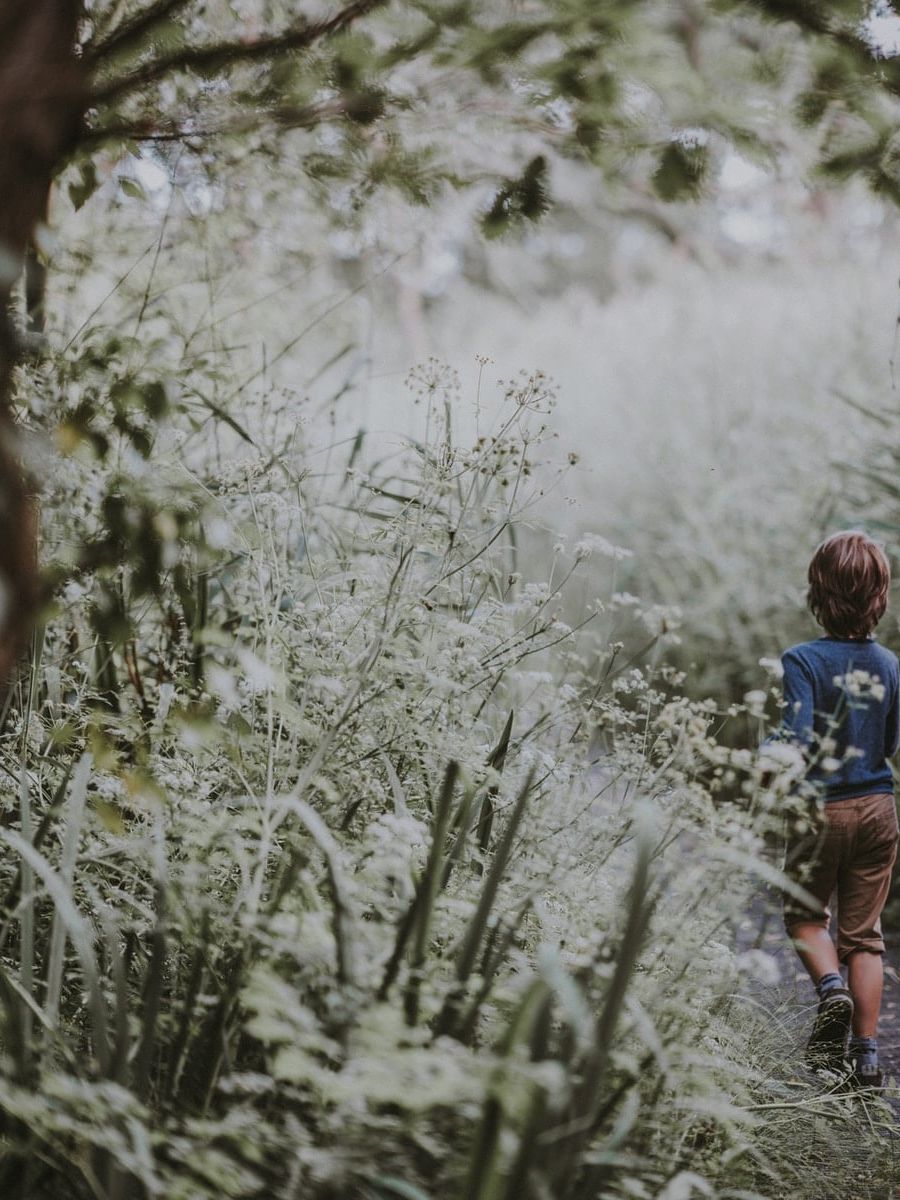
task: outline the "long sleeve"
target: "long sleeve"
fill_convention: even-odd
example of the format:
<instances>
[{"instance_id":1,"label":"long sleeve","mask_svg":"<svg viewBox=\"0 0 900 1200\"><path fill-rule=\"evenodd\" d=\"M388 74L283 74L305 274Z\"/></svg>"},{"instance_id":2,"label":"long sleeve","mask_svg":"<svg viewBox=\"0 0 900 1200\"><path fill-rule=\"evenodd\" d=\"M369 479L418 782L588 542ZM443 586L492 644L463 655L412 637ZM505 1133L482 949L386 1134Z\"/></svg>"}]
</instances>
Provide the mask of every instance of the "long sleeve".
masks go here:
<instances>
[{"instance_id":1,"label":"long sleeve","mask_svg":"<svg viewBox=\"0 0 900 1200\"><path fill-rule=\"evenodd\" d=\"M782 665L784 670L783 683L783 692L785 703L782 719L782 728L785 735L798 744L809 746L813 740L815 707L813 678L806 664L792 651L787 651L782 657Z\"/></svg>"},{"instance_id":2,"label":"long sleeve","mask_svg":"<svg viewBox=\"0 0 900 1200\"><path fill-rule=\"evenodd\" d=\"M892 699L886 715L885 726L885 757L890 758L895 754L900 746L900 682L895 674L892 680Z\"/></svg>"}]
</instances>

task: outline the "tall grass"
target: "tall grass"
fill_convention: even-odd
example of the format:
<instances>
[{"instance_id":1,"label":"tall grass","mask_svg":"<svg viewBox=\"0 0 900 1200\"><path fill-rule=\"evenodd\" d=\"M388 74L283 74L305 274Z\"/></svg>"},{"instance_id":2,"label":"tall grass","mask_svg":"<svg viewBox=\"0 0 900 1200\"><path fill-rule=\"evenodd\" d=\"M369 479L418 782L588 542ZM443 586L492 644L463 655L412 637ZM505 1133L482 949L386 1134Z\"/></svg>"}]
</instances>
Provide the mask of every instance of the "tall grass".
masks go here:
<instances>
[{"instance_id":1,"label":"tall grass","mask_svg":"<svg viewBox=\"0 0 900 1200\"><path fill-rule=\"evenodd\" d=\"M477 1198L640 1196L820 1196L819 1183L797 1165L796 1130L828 1121L836 1144L821 1153L837 1194L876 1194L884 1173L879 1105L827 1095L778 1057L765 1021L741 997L741 966L730 943L763 860L777 794L763 789L752 759L717 742L718 706L679 697L666 668L643 673L611 644L602 602L585 612L579 640L561 617L565 591L591 560L587 542L562 575L558 558L531 581L518 575L518 533L540 508L528 461L538 455L552 392L539 374L510 385L501 423L473 445L455 436L455 382L433 362L411 380L429 414L430 437L379 463L366 458L364 437L332 455L329 471L297 435L259 455L190 464L190 506L206 532L206 550L178 546L169 521L158 523L161 560L172 572L149 597L126 566L100 566L126 626L97 654L97 590L76 573L47 623L32 676L13 694L0 735L4 796L0 874L0 1191L11 1200L156 1197ZM109 461L80 455L61 462L46 509L56 544L90 541L95 515L79 498L108 488ZM842 1155L840 1137L866 1139L866 1178ZM165 479L188 474L185 459L158 464Z\"/></svg>"}]
</instances>

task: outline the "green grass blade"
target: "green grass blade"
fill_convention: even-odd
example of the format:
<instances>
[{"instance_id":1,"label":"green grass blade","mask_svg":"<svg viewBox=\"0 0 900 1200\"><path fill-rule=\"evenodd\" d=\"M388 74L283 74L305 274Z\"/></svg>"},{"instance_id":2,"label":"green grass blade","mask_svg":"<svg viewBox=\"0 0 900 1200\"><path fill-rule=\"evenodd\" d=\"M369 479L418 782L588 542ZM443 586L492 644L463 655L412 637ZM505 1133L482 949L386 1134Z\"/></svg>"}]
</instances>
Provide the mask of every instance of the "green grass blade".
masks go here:
<instances>
[{"instance_id":1,"label":"green grass blade","mask_svg":"<svg viewBox=\"0 0 900 1200\"><path fill-rule=\"evenodd\" d=\"M464 794L451 824L455 835L445 859L441 877L440 890L445 890L455 867L460 860L470 832L472 827L474 817L476 793L473 789L467 788Z\"/></svg>"},{"instance_id":2,"label":"green grass blade","mask_svg":"<svg viewBox=\"0 0 900 1200\"><path fill-rule=\"evenodd\" d=\"M473 971L495 902L500 883L507 867L515 837L524 814L534 774L530 772L518 796L481 888L475 910L464 932L456 962L456 983L446 996L435 1026L437 1035L451 1034L465 1041L474 1030L479 1009L484 1002L493 983L490 977L484 979L462 1022L459 1015L468 981Z\"/></svg>"},{"instance_id":3,"label":"green grass blade","mask_svg":"<svg viewBox=\"0 0 900 1200\"><path fill-rule=\"evenodd\" d=\"M428 856L418 891L419 901L416 906L413 945L410 960L410 974L404 998L404 1006L407 1023L414 1026L418 1018L419 989L421 980L421 972L425 961L434 907L439 894L444 862L444 846L450 822L452 798L459 772L459 764L452 760L447 767L435 810L432 839Z\"/></svg>"},{"instance_id":4,"label":"green grass blade","mask_svg":"<svg viewBox=\"0 0 900 1200\"><path fill-rule=\"evenodd\" d=\"M484 1105L472 1153L463 1194L464 1200L498 1200L505 1189L502 1166L504 1157L503 1138L504 1113L498 1091L503 1085L503 1064L497 1066L497 1077L494 1086L490 1086ZM547 1008L551 1001L551 992L544 980L535 978L528 987L506 1031L500 1053L505 1058L509 1057L518 1046L529 1043L534 1029L544 1018Z\"/></svg>"},{"instance_id":5,"label":"green grass blade","mask_svg":"<svg viewBox=\"0 0 900 1200\"><path fill-rule=\"evenodd\" d=\"M423 874L417 885L414 896L398 924L394 947L386 965L377 995L379 1000L384 1000L395 980L410 936L416 926L418 912L425 901L425 888L427 873ZM455 865L460 859L473 821L475 793L471 789L467 789L448 828L455 830L455 837L443 861L438 888L439 894L446 888Z\"/></svg>"},{"instance_id":6,"label":"green grass blade","mask_svg":"<svg viewBox=\"0 0 900 1200\"><path fill-rule=\"evenodd\" d=\"M495 800L498 793L498 787L495 783L487 791L483 799L481 812L478 823L477 840L482 851L486 852L489 847L495 814ZM509 746L515 713L511 710L498 742L488 757L487 767L499 773L503 771Z\"/></svg>"},{"instance_id":7,"label":"green grass blade","mask_svg":"<svg viewBox=\"0 0 900 1200\"><path fill-rule=\"evenodd\" d=\"M150 961L147 968L142 997L142 1033L135 1058L133 1072L133 1089L138 1098L145 1099L149 1089L151 1070L156 1043L157 1027L163 988L167 949L167 941L165 931L166 909L166 895L164 886L160 881L156 890L156 919L151 938L152 947Z\"/></svg>"},{"instance_id":8,"label":"green grass blade","mask_svg":"<svg viewBox=\"0 0 900 1200\"><path fill-rule=\"evenodd\" d=\"M28 1046L20 1035L24 1023L21 1007L24 1002L21 986L0 965L0 1004L4 1012L6 1026L4 1042L15 1065L15 1074L18 1079L24 1080L27 1074L28 1056ZM34 1003L29 996L28 1003Z\"/></svg>"},{"instance_id":9,"label":"green grass blade","mask_svg":"<svg viewBox=\"0 0 900 1200\"><path fill-rule=\"evenodd\" d=\"M454 989L448 997L436 1024L436 1033L443 1034L453 1029L455 1036L464 1043L469 1044L473 1040L481 1011L493 988L500 966L504 961L527 913L534 903L534 895L529 895L515 911L510 919L504 922L503 917L498 923L482 954L482 962L479 968L480 984L467 1006L460 1015L459 1008L462 997L462 988Z\"/></svg>"},{"instance_id":10,"label":"green grass blade","mask_svg":"<svg viewBox=\"0 0 900 1200\"><path fill-rule=\"evenodd\" d=\"M463 984L471 974L490 914L495 902L500 883L508 865L514 840L523 817L532 785L533 775L530 771L517 797L484 881L475 911L466 929L457 959L456 974L459 981Z\"/></svg>"},{"instance_id":11,"label":"green grass blade","mask_svg":"<svg viewBox=\"0 0 900 1200\"><path fill-rule=\"evenodd\" d=\"M553 1167L555 1185L561 1193L567 1193L579 1169L583 1150L596 1131L599 1114L604 1111L604 1085L616 1030L626 999L629 986L646 938L655 903L650 874L654 843L649 820L637 832L635 863L626 899L627 913L613 974L608 984L594 1034L594 1044L586 1058L581 1073L581 1080L570 1107L569 1119L577 1131L561 1149Z\"/></svg>"},{"instance_id":12,"label":"green grass blade","mask_svg":"<svg viewBox=\"0 0 900 1200\"><path fill-rule=\"evenodd\" d=\"M167 1093L170 1097L177 1095L181 1073L188 1044L196 1006L197 997L200 992L206 965L205 960L209 935L209 914L204 913L198 936L193 946L191 963L184 988L179 990L182 996L180 1018L175 1036L170 1050L166 1084Z\"/></svg>"},{"instance_id":13,"label":"green grass blade","mask_svg":"<svg viewBox=\"0 0 900 1200\"><path fill-rule=\"evenodd\" d=\"M94 1036L96 1056L102 1073L107 1073L110 1061L110 1051L107 1028L107 1013L101 987L98 967L93 948L93 940L88 923L78 911L69 892L58 875L43 856L23 837L13 830L0 830L0 838L19 854L23 861L23 881L25 877L24 869L28 869L40 878L63 921L81 965L88 993Z\"/></svg>"},{"instance_id":14,"label":"green grass blade","mask_svg":"<svg viewBox=\"0 0 900 1200\"><path fill-rule=\"evenodd\" d=\"M386 772L394 800L394 811L396 816L409 816L409 810L402 784L394 766L383 749L379 754L379 758Z\"/></svg>"},{"instance_id":15,"label":"green grass blade","mask_svg":"<svg viewBox=\"0 0 900 1200\"><path fill-rule=\"evenodd\" d=\"M90 753L86 753L79 761L73 777L67 808L67 820L59 872L60 882L71 893L77 853L92 761ZM63 974L66 942L66 928L58 907L54 913L46 975L46 989L45 1014L50 1025L55 1026L58 1014Z\"/></svg>"},{"instance_id":16,"label":"green grass blade","mask_svg":"<svg viewBox=\"0 0 900 1200\"><path fill-rule=\"evenodd\" d=\"M25 996L34 997L34 873L28 857L23 855L21 864L22 896L20 918L21 939L20 954L20 986ZM21 840L31 849L32 834L31 803L27 773L23 763L20 778L20 802ZM27 1048L32 1045L33 1015L30 1006L26 1005L21 1009L22 1023L21 1033L23 1046Z\"/></svg>"},{"instance_id":17,"label":"green grass blade","mask_svg":"<svg viewBox=\"0 0 900 1200\"><path fill-rule=\"evenodd\" d=\"M333 914L333 928L336 951L337 976L340 983L355 987L356 974L351 923L351 909L341 867L338 846L328 827L316 811L305 802L293 796L285 798L286 807L297 815L321 851L325 862L332 896Z\"/></svg>"},{"instance_id":18,"label":"green grass blade","mask_svg":"<svg viewBox=\"0 0 900 1200\"><path fill-rule=\"evenodd\" d=\"M390 1197L397 1197L401 1200L432 1200L431 1196L418 1187L398 1178L386 1176L379 1176L371 1179L372 1186L378 1189L377 1193L378 1199Z\"/></svg>"}]
</instances>

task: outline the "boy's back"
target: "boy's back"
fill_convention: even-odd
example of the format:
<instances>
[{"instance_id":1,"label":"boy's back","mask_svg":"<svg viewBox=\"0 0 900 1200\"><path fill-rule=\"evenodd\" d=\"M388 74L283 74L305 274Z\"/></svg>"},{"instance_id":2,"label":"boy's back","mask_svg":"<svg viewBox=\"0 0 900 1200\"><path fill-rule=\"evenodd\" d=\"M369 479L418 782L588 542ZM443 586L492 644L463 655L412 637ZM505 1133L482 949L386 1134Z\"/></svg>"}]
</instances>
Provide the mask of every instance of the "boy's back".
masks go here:
<instances>
[{"instance_id":1,"label":"boy's back","mask_svg":"<svg viewBox=\"0 0 900 1200\"><path fill-rule=\"evenodd\" d=\"M893 778L887 759L895 753L900 742L900 665L896 656L871 638L842 638L828 635L792 647L783 654L785 711L784 727L794 739L810 747L813 765L807 778L821 785L825 802L893 791Z\"/></svg>"}]
</instances>

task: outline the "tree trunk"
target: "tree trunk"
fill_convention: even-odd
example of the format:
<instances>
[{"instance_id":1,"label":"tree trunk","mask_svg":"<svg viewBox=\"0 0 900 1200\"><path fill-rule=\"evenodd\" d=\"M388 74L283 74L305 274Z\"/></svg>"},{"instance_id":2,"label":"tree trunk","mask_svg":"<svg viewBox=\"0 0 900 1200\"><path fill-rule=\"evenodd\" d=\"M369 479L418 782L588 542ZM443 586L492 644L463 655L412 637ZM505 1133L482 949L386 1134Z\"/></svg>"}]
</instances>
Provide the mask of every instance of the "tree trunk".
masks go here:
<instances>
[{"instance_id":1,"label":"tree trunk","mask_svg":"<svg viewBox=\"0 0 900 1200\"><path fill-rule=\"evenodd\" d=\"M30 631L38 600L35 513L20 460L11 408L12 378L20 343L11 312L12 294L37 226L46 219L48 195L53 174L79 134L86 99L84 72L75 52L79 0L0 0L0 180L3 184L0 205L0 521L0 679L6 678Z\"/></svg>"}]
</instances>

